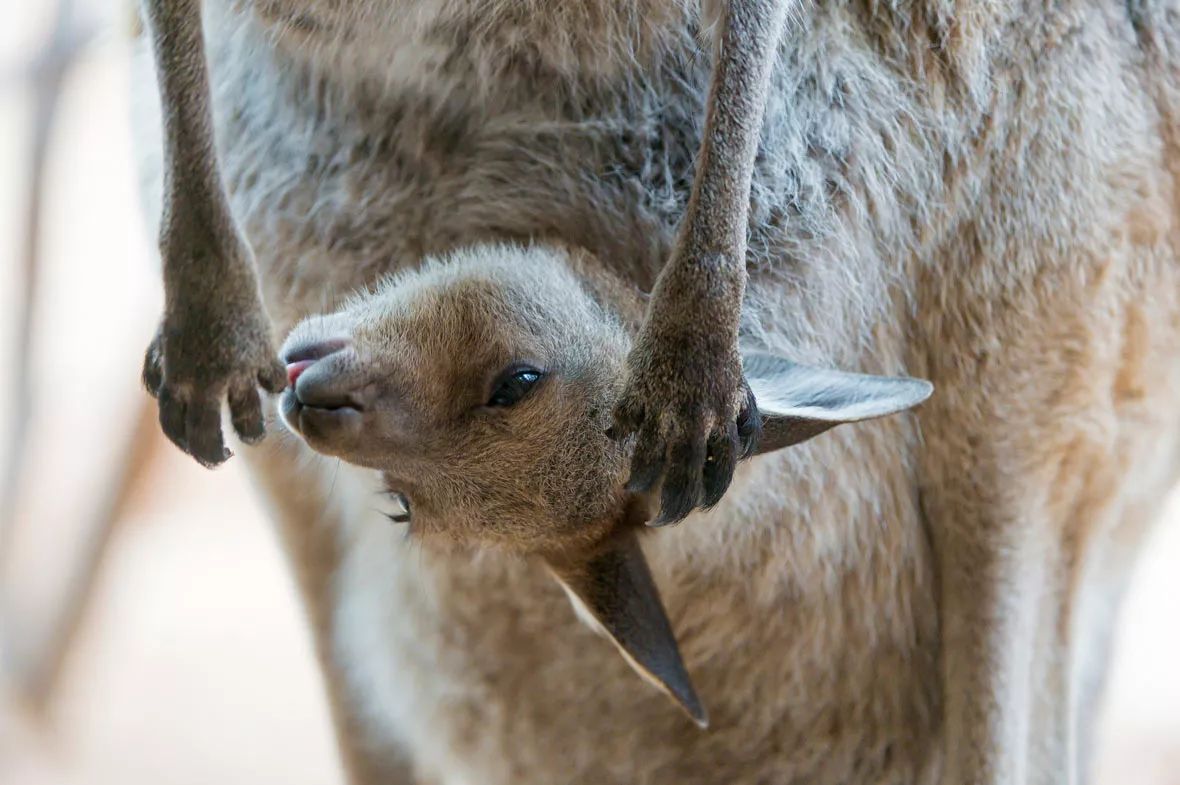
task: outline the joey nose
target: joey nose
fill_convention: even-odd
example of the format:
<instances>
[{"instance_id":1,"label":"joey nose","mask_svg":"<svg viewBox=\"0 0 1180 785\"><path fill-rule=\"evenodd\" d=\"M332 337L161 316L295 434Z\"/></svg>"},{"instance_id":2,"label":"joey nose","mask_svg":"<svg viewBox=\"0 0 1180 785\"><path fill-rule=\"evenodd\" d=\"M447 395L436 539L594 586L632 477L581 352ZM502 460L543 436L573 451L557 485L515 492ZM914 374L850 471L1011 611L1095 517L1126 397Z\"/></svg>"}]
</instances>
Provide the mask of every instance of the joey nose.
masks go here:
<instances>
[{"instance_id":1,"label":"joey nose","mask_svg":"<svg viewBox=\"0 0 1180 785\"><path fill-rule=\"evenodd\" d=\"M310 344L299 345L285 352L282 359L286 362L288 380L296 402L301 406L324 410L363 409L363 385L358 384L355 353L347 339L338 338Z\"/></svg>"},{"instance_id":2,"label":"joey nose","mask_svg":"<svg viewBox=\"0 0 1180 785\"><path fill-rule=\"evenodd\" d=\"M288 384L290 388L294 389L300 377L319 360L344 349L348 344L348 340L341 338L298 345L290 349L285 350L281 359L285 363Z\"/></svg>"},{"instance_id":3,"label":"joey nose","mask_svg":"<svg viewBox=\"0 0 1180 785\"><path fill-rule=\"evenodd\" d=\"M321 341L308 343L302 343L285 350L281 359L288 366L289 372L292 367L301 365L305 368L315 361L348 347L350 341L346 338L334 338Z\"/></svg>"}]
</instances>

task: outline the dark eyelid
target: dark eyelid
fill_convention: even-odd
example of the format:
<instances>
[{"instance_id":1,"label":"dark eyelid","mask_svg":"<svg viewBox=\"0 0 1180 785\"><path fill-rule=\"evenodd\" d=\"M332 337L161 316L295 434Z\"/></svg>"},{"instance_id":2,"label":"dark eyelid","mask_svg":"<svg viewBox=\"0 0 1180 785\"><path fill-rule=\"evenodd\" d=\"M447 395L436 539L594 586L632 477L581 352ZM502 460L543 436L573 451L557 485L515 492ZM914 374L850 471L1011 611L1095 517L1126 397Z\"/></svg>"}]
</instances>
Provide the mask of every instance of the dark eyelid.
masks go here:
<instances>
[{"instance_id":1,"label":"dark eyelid","mask_svg":"<svg viewBox=\"0 0 1180 785\"><path fill-rule=\"evenodd\" d=\"M543 377L546 373L546 371L529 362L516 362L511 364L501 371L493 380L488 391L489 396L503 384L516 375L524 371L532 371Z\"/></svg>"},{"instance_id":2,"label":"dark eyelid","mask_svg":"<svg viewBox=\"0 0 1180 785\"><path fill-rule=\"evenodd\" d=\"M508 366L497 375L484 396L484 402L481 406L486 407L487 403L501 386L517 375L526 371L535 373L538 377L520 400L522 401L529 397L538 386L543 382L549 373L543 368L533 363L521 361L513 363Z\"/></svg>"}]
</instances>

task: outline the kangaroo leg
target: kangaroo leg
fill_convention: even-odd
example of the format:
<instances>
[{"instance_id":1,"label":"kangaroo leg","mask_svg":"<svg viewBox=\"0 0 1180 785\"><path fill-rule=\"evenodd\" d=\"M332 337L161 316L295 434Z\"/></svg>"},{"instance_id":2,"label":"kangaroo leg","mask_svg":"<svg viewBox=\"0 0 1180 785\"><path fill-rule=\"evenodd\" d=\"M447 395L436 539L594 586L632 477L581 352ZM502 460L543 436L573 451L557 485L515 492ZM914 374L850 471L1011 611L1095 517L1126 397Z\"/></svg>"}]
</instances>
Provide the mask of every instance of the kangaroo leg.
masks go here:
<instances>
[{"instance_id":1,"label":"kangaroo leg","mask_svg":"<svg viewBox=\"0 0 1180 785\"><path fill-rule=\"evenodd\" d=\"M149 391L158 398L161 425L169 439L204 465L216 465L230 457L221 433L220 408L227 397L235 430L247 443L259 441L265 433L258 385L273 393L285 388L285 372L274 351L271 325L263 307L252 255L231 214L216 159L210 109L210 90L203 42L200 0L144 0L144 9L150 30L162 105L165 146L165 182L160 237L165 297L164 318L145 358L144 381Z\"/></svg>"},{"instance_id":2,"label":"kangaroo leg","mask_svg":"<svg viewBox=\"0 0 1180 785\"><path fill-rule=\"evenodd\" d=\"M651 490L663 480L659 524L683 520L694 508L716 504L729 485L737 458L749 452L756 436L754 402L744 385L737 347L737 332L745 281L745 259L750 187L772 69L785 17L786 0L730 0L723 11L704 131L692 193L673 255L659 276L641 333L627 362L628 378L614 414L616 437L638 435L628 487L639 492Z\"/></svg>"}]
</instances>

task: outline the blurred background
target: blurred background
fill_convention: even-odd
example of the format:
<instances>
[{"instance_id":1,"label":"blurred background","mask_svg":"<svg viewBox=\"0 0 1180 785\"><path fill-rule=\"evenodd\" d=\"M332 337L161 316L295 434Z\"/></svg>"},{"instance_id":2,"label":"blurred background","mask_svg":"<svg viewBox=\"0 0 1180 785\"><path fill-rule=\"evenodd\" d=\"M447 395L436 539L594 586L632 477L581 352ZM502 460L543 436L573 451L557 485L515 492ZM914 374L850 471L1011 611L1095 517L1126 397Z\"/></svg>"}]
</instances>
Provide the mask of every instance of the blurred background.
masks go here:
<instances>
[{"instance_id":1,"label":"blurred background","mask_svg":"<svg viewBox=\"0 0 1180 785\"><path fill-rule=\"evenodd\" d=\"M162 442L149 400L138 385L140 361L160 310L161 292L139 206L130 119L127 57L132 35L131 0L7 3L0 29L0 424L0 785L339 784L342 780L306 625L278 545L238 461L209 473ZM1094 782L1104 785L1180 785L1180 495L1174 494L1164 521L1145 550L1120 622L1106 705L1096 738Z\"/></svg>"}]
</instances>

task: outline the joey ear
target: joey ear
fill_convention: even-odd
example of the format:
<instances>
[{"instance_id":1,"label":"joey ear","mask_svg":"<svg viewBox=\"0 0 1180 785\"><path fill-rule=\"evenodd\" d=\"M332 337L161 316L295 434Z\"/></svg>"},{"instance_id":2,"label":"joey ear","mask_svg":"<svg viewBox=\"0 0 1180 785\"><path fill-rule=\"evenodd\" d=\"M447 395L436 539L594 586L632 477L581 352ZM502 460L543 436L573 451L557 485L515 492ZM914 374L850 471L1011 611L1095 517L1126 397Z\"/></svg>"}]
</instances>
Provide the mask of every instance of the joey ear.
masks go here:
<instances>
[{"instance_id":1,"label":"joey ear","mask_svg":"<svg viewBox=\"0 0 1180 785\"><path fill-rule=\"evenodd\" d=\"M839 424L871 419L903 411L925 401L934 390L929 381L908 377L884 377L817 368L797 364L778 356L762 352L742 351L743 371L762 418L762 432L755 454L765 453L805 441Z\"/></svg>"},{"instance_id":2,"label":"joey ear","mask_svg":"<svg viewBox=\"0 0 1180 785\"><path fill-rule=\"evenodd\" d=\"M546 560L547 566L565 590L580 618L598 632L611 640L628 663L639 675L672 698L699 727L706 728L708 723L706 712L692 684L681 657L675 637L635 533L628 531L620 534L589 560L573 562Z\"/></svg>"}]
</instances>

